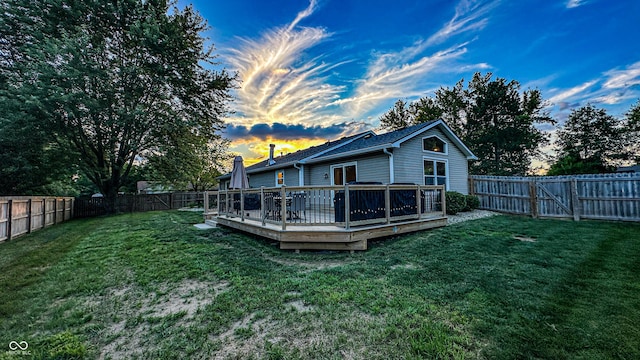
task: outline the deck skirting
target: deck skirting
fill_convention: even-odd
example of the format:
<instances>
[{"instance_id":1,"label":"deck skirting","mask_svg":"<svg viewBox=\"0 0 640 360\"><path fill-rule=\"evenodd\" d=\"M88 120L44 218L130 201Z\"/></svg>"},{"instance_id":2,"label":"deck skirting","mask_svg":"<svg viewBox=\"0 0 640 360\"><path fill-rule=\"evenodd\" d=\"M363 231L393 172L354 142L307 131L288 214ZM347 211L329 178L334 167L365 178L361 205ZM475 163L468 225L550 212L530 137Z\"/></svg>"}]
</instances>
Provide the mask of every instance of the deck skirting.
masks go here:
<instances>
[{"instance_id":1,"label":"deck skirting","mask_svg":"<svg viewBox=\"0 0 640 360\"><path fill-rule=\"evenodd\" d=\"M384 224L352 227L348 229L337 226L324 225L320 226L289 226L284 230L279 226L267 223L263 226L260 221L220 216L216 219L218 224L224 226L263 237L278 241L281 249L304 250L366 250L368 240L440 227L447 226L447 217L441 216Z\"/></svg>"}]
</instances>

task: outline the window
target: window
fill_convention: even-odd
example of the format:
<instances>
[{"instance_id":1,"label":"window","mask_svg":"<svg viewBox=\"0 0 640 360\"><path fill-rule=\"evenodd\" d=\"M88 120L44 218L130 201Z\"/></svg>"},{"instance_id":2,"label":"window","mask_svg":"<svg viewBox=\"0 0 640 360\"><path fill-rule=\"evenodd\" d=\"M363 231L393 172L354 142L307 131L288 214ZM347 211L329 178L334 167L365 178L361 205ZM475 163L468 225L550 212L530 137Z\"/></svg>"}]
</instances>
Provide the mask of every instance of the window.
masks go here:
<instances>
[{"instance_id":1,"label":"window","mask_svg":"<svg viewBox=\"0 0 640 360\"><path fill-rule=\"evenodd\" d=\"M425 185L445 185L445 189L447 186L447 162L442 160L424 159L424 181Z\"/></svg>"},{"instance_id":2,"label":"window","mask_svg":"<svg viewBox=\"0 0 640 360\"><path fill-rule=\"evenodd\" d=\"M447 152L446 146L447 144L437 136L433 136L429 137L423 138L423 150L426 151L446 154Z\"/></svg>"},{"instance_id":3,"label":"window","mask_svg":"<svg viewBox=\"0 0 640 360\"><path fill-rule=\"evenodd\" d=\"M332 166L332 173L333 185L343 185L350 182L357 180L356 169L356 163L346 164L336 165Z\"/></svg>"},{"instance_id":4,"label":"window","mask_svg":"<svg viewBox=\"0 0 640 360\"><path fill-rule=\"evenodd\" d=\"M277 171L276 172L276 186L279 187L285 184L284 181L284 170L279 170Z\"/></svg>"}]
</instances>

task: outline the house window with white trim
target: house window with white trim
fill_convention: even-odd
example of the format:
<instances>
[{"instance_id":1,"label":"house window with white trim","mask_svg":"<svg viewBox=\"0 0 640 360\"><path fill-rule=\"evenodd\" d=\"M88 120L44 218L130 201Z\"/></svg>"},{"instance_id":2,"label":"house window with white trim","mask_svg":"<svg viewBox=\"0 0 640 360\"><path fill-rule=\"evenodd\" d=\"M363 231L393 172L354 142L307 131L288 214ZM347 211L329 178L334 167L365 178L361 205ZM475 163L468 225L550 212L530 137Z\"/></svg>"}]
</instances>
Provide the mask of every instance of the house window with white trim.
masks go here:
<instances>
[{"instance_id":1,"label":"house window with white trim","mask_svg":"<svg viewBox=\"0 0 640 360\"><path fill-rule=\"evenodd\" d=\"M343 185L357 180L357 165L354 161L354 163L331 165L332 175L332 185Z\"/></svg>"},{"instance_id":2,"label":"house window with white trim","mask_svg":"<svg viewBox=\"0 0 640 360\"><path fill-rule=\"evenodd\" d=\"M425 185L444 185L446 189L448 183L447 178L448 175L447 162L443 160L427 159L426 157L424 160L424 181Z\"/></svg>"},{"instance_id":3,"label":"house window with white trim","mask_svg":"<svg viewBox=\"0 0 640 360\"><path fill-rule=\"evenodd\" d=\"M284 175L284 170L277 170L275 174L275 179L276 187L280 187L284 185L285 184Z\"/></svg>"},{"instance_id":4,"label":"house window with white trim","mask_svg":"<svg viewBox=\"0 0 640 360\"><path fill-rule=\"evenodd\" d=\"M429 137L423 138L423 151L438 153L447 154L447 143L442 140L436 136L431 136Z\"/></svg>"}]
</instances>

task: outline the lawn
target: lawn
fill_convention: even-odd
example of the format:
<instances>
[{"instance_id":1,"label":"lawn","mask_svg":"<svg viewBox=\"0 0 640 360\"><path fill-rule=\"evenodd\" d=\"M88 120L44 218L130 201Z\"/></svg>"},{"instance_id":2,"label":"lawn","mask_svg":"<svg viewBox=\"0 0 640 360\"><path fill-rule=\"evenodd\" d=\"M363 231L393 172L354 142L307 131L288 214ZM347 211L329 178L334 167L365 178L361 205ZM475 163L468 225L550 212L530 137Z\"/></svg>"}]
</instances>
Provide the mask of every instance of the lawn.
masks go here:
<instances>
[{"instance_id":1,"label":"lawn","mask_svg":"<svg viewBox=\"0 0 640 360\"><path fill-rule=\"evenodd\" d=\"M199 230L191 225L201 221L201 215L187 212L154 212L70 221L0 244L0 359L32 357L38 359L105 358L174 359L178 358L263 359L344 359L478 358L497 359L545 358L630 359L640 357L640 224L581 221L536 220L522 217L497 216L371 243L367 252L304 252L299 254L278 250L275 243L221 229ZM29 349L10 351L7 343L26 341Z\"/></svg>"}]
</instances>

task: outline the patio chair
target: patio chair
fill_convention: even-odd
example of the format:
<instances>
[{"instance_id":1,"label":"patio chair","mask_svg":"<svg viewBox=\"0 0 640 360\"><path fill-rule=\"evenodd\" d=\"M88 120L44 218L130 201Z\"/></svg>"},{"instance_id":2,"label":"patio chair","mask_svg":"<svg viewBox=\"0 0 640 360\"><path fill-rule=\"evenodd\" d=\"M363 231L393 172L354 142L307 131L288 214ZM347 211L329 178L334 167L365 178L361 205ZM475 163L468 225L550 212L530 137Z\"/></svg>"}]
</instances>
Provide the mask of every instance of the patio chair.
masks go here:
<instances>
[{"instance_id":1,"label":"patio chair","mask_svg":"<svg viewBox=\"0 0 640 360\"><path fill-rule=\"evenodd\" d=\"M287 209L288 212L291 219L301 219L306 218L306 193L294 193L291 197L291 202Z\"/></svg>"},{"instance_id":2,"label":"patio chair","mask_svg":"<svg viewBox=\"0 0 640 360\"><path fill-rule=\"evenodd\" d=\"M276 193L264 193L264 207L265 205L264 214L264 219L277 220L280 214L280 206L277 206L275 196Z\"/></svg>"}]
</instances>

